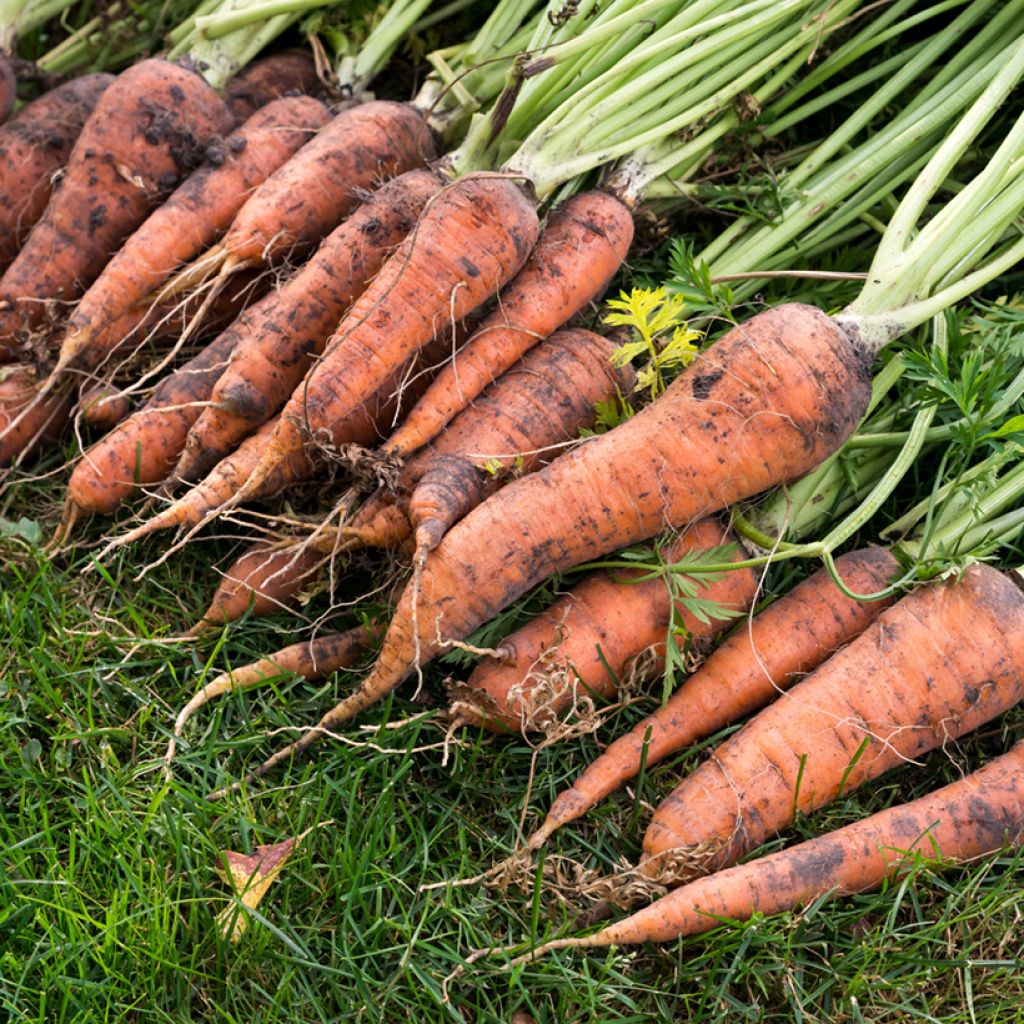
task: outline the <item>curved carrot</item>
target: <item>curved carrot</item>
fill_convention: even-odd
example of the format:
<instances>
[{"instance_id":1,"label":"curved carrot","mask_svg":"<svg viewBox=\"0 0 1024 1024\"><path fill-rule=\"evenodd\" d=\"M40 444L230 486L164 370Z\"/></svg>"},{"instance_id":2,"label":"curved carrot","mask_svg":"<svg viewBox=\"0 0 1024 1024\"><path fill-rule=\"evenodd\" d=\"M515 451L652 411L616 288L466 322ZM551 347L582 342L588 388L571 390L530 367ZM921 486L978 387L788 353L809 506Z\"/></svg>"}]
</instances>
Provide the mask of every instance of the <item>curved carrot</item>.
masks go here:
<instances>
[{"instance_id":1,"label":"curved carrot","mask_svg":"<svg viewBox=\"0 0 1024 1024\"><path fill-rule=\"evenodd\" d=\"M108 353L96 340L104 329L171 276L177 266L205 248L228 226L252 189L288 160L331 115L321 102L302 95L273 101L256 112L244 125L211 150L206 164L194 173L132 233L82 298L68 320L54 374L68 367L94 368Z\"/></svg>"},{"instance_id":2,"label":"curved carrot","mask_svg":"<svg viewBox=\"0 0 1024 1024\"><path fill-rule=\"evenodd\" d=\"M636 657L653 648L662 659L673 610L669 587L662 578L632 584L629 579L643 574L639 570L626 574L596 573L584 579L537 617L501 641L502 661L488 657L475 668L466 685L475 692L460 696L459 716L497 730L518 732L543 728L571 707L577 692L605 699L614 698L621 678ZM754 599L758 580L751 569L727 572L708 580L699 597L718 603L728 612L742 611ZM668 565L693 552L730 544L731 533L711 517L696 523L662 553ZM675 602L675 618L692 638L701 639L713 636L728 625L731 617L702 621L693 616L682 602ZM737 548L735 559L743 557Z\"/></svg>"},{"instance_id":3,"label":"curved carrot","mask_svg":"<svg viewBox=\"0 0 1024 1024\"><path fill-rule=\"evenodd\" d=\"M181 480L195 480L208 471L241 440L279 411L297 386L351 304L378 271L393 248L408 234L427 200L440 186L430 171L419 169L407 172L380 187L324 240L317 252L281 286L240 317L231 329L239 338L229 365L212 392L211 403L193 427L174 474Z\"/></svg>"},{"instance_id":4,"label":"curved carrot","mask_svg":"<svg viewBox=\"0 0 1024 1024\"><path fill-rule=\"evenodd\" d=\"M75 144L58 191L0 282L0 343L9 345L15 332L39 325L47 314L47 300L64 301L78 297L98 275L109 258L171 188L200 162L208 145L229 128L231 119L219 95L196 73L161 59L148 59L128 68L104 91Z\"/></svg>"},{"instance_id":5,"label":"curved carrot","mask_svg":"<svg viewBox=\"0 0 1024 1024\"><path fill-rule=\"evenodd\" d=\"M14 109L17 97L17 80L10 63L5 56L0 55L0 124L6 121Z\"/></svg>"},{"instance_id":6,"label":"curved carrot","mask_svg":"<svg viewBox=\"0 0 1024 1024\"><path fill-rule=\"evenodd\" d=\"M673 753L759 709L867 628L871 622L892 600L868 602L854 600L841 592L825 569L821 569L768 607L723 642L661 708L609 745L553 803L542 826L527 840L530 848L539 848L556 829L577 818L638 773L642 762L651 767ZM836 568L847 586L855 593L870 594L881 591L898 568L895 558L883 548L869 548L847 553L836 560Z\"/></svg>"},{"instance_id":7,"label":"curved carrot","mask_svg":"<svg viewBox=\"0 0 1024 1024\"><path fill-rule=\"evenodd\" d=\"M13 260L33 226L45 210L50 198L56 173L67 161L75 141L103 92L114 80L114 75L96 74L77 78L48 92L28 105L15 117L0 129L0 273Z\"/></svg>"},{"instance_id":8,"label":"curved carrot","mask_svg":"<svg viewBox=\"0 0 1024 1024\"><path fill-rule=\"evenodd\" d=\"M66 421L66 413L70 403L70 396L52 395L40 400L38 396L42 385L34 367L17 364L0 366L0 466L7 466L17 457L33 448L43 440L57 436Z\"/></svg>"},{"instance_id":9,"label":"curved carrot","mask_svg":"<svg viewBox=\"0 0 1024 1024\"><path fill-rule=\"evenodd\" d=\"M855 428L868 403L870 378L867 355L833 320L813 307L791 304L766 311L734 329L691 364L659 398L626 422L555 460L549 467L506 486L455 526L426 561L417 588L406 587L393 618L378 662L359 690L325 715L322 721L332 728L375 702L401 682L416 666L437 654L447 638L461 639L541 580L594 557L682 525L807 472L838 447ZM315 741L312 733L267 762L259 773Z\"/></svg>"},{"instance_id":10,"label":"curved carrot","mask_svg":"<svg viewBox=\"0 0 1024 1024\"><path fill-rule=\"evenodd\" d=\"M253 115L258 109L279 98L296 94L314 95L320 86L314 60L308 51L292 49L273 54L250 63L229 80L224 89L224 100L236 124L241 124Z\"/></svg>"},{"instance_id":11,"label":"curved carrot","mask_svg":"<svg viewBox=\"0 0 1024 1024\"><path fill-rule=\"evenodd\" d=\"M668 871L675 877L729 865L790 823L795 813L812 811L903 762L966 734L1024 698L1024 593L1000 571L976 563L957 581L919 588L882 613L868 629L726 741L658 806L645 836L643 868L648 872Z\"/></svg>"},{"instance_id":12,"label":"curved carrot","mask_svg":"<svg viewBox=\"0 0 1024 1024\"><path fill-rule=\"evenodd\" d=\"M727 920L743 921L758 913L769 915L795 909L823 897L833 898L873 890L922 858L965 863L1008 847L1019 848L1024 837L1020 823L1024 818L1024 740L977 771L912 802L894 806L835 831L686 884L630 916L586 937L556 939L515 960L517 964L554 949L597 947L645 942L664 942L709 931Z\"/></svg>"},{"instance_id":13,"label":"curved carrot","mask_svg":"<svg viewBox=\"0 0 1024 1024\"><path fill-rule=\"evenodd\" d=\"M490 176L467 176L449 185L429 203L414 230L356 302L329 342L323 358L316 364L285 406L274 439L253 475L252 486L257 486L261 475L304 443L304 432L331 435L333 425L375 392L393 371L433 337L449 320L460 320L490 298L522 267L536 240L538 227L535 209L512 179Z\"/></svg>"},{"instance_id":14,"label":"curved carrot","mask_svg":"<svg viewBox=\"0 0 1024 1024\"><path fill-rule=\"evenodd\" d=\"M632 212L616 198L603 192L585 192L567 200L551 212L528 262L501 294L499 302L450 366L442 371L393 436L382 447L403 459L428 442L521 356L591 302L600 297L625 257L633 236Z\"/></svg>"}]
</instances>

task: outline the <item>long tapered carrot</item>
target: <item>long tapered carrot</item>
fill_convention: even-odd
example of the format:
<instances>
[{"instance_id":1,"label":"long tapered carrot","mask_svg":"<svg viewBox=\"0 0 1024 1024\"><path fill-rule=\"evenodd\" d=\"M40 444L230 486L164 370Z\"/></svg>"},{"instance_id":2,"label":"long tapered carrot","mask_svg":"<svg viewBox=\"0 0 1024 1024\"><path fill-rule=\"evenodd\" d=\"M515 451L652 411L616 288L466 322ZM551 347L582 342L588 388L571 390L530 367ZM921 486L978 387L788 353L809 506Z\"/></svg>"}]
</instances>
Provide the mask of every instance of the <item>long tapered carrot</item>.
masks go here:
<instances>
[{"instance_id":1,"label":"long tapered carrot","mask_svg":"<svg viewBox=\"0 0 1024 1024\"><path fill-rule=\"evenodd\" d=\"M571 707L577 694L603 699L614 697L620 680L638 656L653 648L662 657L675 603L675 620L694 640L710 637L730 624L732 615L702 621L689 612L682 601L674 602L664 579L630 583L641 571L623 575L600 572L589 576L532 621L500 642L501 660L489 656L477 666L466 683L475 693L460 693L459 716L502 731L524 731L544 728ZM749 569L727 572L708 581L708 586L700 591L701 598L715 602L734 615L748 606L756 594L757 576ZM668 563L678 561L688 553L731 543L731 533L711 517L686 530L661 556Z\"/></svg>"},{"instance_id":2,"label":"long tapered carrot","mask_svg":"<svg viewBox=\"0 0 1024 1024\"><path fill-rule=\"evenodd\" d=\"M556 939L515 960L518 964L555 949L596 947L647 942L663 942L708 931L727 921L743 921L758 913L769 915L798 908L822 897L836 898L877 888L885 881L919 862L964 863L1008 848L1019 848L1024 838L1024 740L977 771L912 802L897 805L835 831L683 885L630 916L588 936Z\"/></svg>"},{"instance_id":3,"label":"long tapered carrot","mask_svg":"<svg viewBox=\"0 0 1024 1024\"><path fill-rule=\"evenodd\" d=\"M177 266L205 248L228 226L250 192L289 159L331 116L326 106L311 97L301 96L278 99L262 107L213 151L206 164L192 174L127 240L82 298L67 321L54 374L68 367L93 368L108 354L103 345L94 344L102 331L171 276Z\"/></svg>"},{"instance_id":4,"label":"long tapered carrot","mask_svg":"<svg viewBox=\"0 0 1024 1024\"><path fill-rule=\"evenodd\" d=\"M588 192L572 197L552 211L527 264L501 293L500 301L451 365L441 372L395 434L382 447L403 459L428 442L531 347L554 331L588 303L600 297L624 259L634 234L631 211L615 197L601 192Z\"/></svg>"},{"instance_id":5,"label":"long tapered carrot","mask_svg":"<svg viewBox=\"0 0 1024 1024\"><path fill-rule=\"evenodd\" d=\"M964 735L1024 698L1024 593L1007 576L986 565L971 566L960 580L917 589L881 614L868 629L726 741L658 806L645 836L643 870L678 877L728 865L789 824L794 814L813 810L901 763Z\"/></svg>"},{"instance_id":6,"label":"long tapered carrot","mask_svg":"<svg viewBox=\"0 0 1024 1024\"><path fill-rule=\"evenodd\" d=\"M0 344L9 346L17 332L30 329L44 321L49 305L77 298L96 277L119 246L171 189L200 163L209 144L226 132L232 120L221 98L198 74L161 59L148 59L128 68L104 91L71 152L60 187L0 282Z\"/></svg>"},{"instance_id":7,"label":"long tapered carrot","mask_svg":"<svg viewBox=\"0 0 1024 1024\"><path fill-rule=\"evenodd\" d=\"M538 230L537 213L516 182L504 176L471 175L451 183L428 204L416 227L353 306L328 344L323 358L312 369L285 406L276 434L252 477L252 487L283 458L303 444L306 434L331 436L332 426L377 390L394 369L432 339L448 320L460 320L494 295L523 266L536 240Z\"/></svg>"},{"instance_id":8,"label":"long tapered carrot","mask_svg":"<svg viewBox=\"0 0 1024 1024\"><path fill-rule=\"evenodd\" d=\"M868 404L870 375L867 355L833 320L813 307L791 304L766 311L736 327L690 365L659 398L626 422L559 458L547 468L508 485L458 523L426 561L417 589L406 588L393 618L378 662L361 687L322 719L332 727L352 717L398 685L417 665L433 657L448 639L461 639L544 578L592 558L689 522L810 470L850 436ZM267 762L260 773L316 740L311 733Z\"/></svg>"},{"instance_id":9,"label":"long tapered carrot","mask_svg":"<svg viewBox=\"0 0 1024 1024\"><path fill-rule=\"evenodd\" d=\"M257 110L276 99L295 94L314 95L320 86L315 63L309 51L292 49L280 52L252 62L230 79L224 89L225 102L236 123L241 124L254 114Z\"/></svg>"},{"instance_id":10,"label":"long tapered carrot","mask_svg":"<svg viewBox=\"0 0 1024 1024\"><path fill-rule=\"evenodd\" d=\"M733 723L767 703L863 631L894 598L871 602L855 600L842 592L824 568L797 585L722 643L662 707L610 744L552 804L543 824L527 839L530 848L538 848L558 828L583 814L639 772L641 763L651 767L669 755ZM883 548L867 548L841 555L834 565L850 591L866 595L880 592L898 568L895 558Z\"/></svg>"},{"instance_id":11,"label":"long tapered carrot","mask_svg":"<svg viewBox=\"0 0 1024 1024\"><path fill-rule=\"evenodd\" d=\"M230 329L240 336L230 362L211 395L211 403L193 427L174 474L181 480L195 480L208 471L241 440L279 411L297 386L350 305L380 269L390 252L410 231L424 205L439 187L436 177L428 170L419 169L407 172L380 187L324 240L317 252L282 285L241 317Z\"/></svg>"},{"instance_id":12,"label":"long tapered carrot","mask_svg":"<svg viewBox=\"0 0 1024 1024\"><path fill-rule=\"evenodd\" d=\"M77 78L48 92L30 104L0 129L0 272L5 270L46 208L52 192L56 173L67 161L77 137L103 92L114 80L113 75L95 74Z\"/></svg>"}]
</instances>

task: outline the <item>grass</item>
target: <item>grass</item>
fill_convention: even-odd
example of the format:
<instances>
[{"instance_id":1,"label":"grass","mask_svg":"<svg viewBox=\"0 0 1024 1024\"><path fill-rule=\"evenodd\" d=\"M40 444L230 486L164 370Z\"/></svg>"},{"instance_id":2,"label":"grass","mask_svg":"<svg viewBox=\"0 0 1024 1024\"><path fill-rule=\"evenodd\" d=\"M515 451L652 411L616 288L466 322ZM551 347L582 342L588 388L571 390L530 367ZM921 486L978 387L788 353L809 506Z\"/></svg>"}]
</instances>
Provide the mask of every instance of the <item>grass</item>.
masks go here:
<instances>
[{"instance_id":1,"label":"grass","mask_svg":"<svg viewBox=\"0 0 1024 1024\"><path fill-rule=\"evenodd\" d=\"M223 542L199 541L138 584L130 578L159 545L126 551L107 579L83 572L83 553L56 565L17 539L3 542L0 610L8 635L0 660L0 1006L12 1022L232 1022L308 1021L633 1022L666 1019L710 1021L1003 1022L1023 1019L1020 858L1004 856L939 875L921 868L885 892L814 905L803 912L722 927L706 937L657 947L560 954L508 974L502 956L480 961L444 985L472 949L565 931L583 908L569 891L526 877L521 887L421 886L472 877L514 849L534 752L522 741L465 734L442 764L442 669L434 669L417 704L409 688L359 720L362 727L413 720L400 728L345 730L353 745L325 741L309 758L218 804L203 799L285 740L273 732L311 721L349 682L273 686L224 699L193 720L170 782L158 765L175 711L212 671L290 642L295 620L242 624L199 646L161 640L184 629L208 596L209 565L228 554ZM566 876L574 861L599 874L636 859L644 821L652 805L700 756L693 751L647 772L638 791L628 789L554 838L550 851ZM932 787L1010 746L1024 719L1015 713L960 745L903 768L794 827L795 837L811 835ZM329 821L306 836L235 947L218 937L213 917L233 899L214 871L220 849L248 851ZM556 791L595 755L593 736L539 752L526 824L534 825ZM6 517L33 516L52 527L54 484L21 485ZM620 712L600 734L604 740L654 705L650 697Z\"/></svg>"}]
</instances>

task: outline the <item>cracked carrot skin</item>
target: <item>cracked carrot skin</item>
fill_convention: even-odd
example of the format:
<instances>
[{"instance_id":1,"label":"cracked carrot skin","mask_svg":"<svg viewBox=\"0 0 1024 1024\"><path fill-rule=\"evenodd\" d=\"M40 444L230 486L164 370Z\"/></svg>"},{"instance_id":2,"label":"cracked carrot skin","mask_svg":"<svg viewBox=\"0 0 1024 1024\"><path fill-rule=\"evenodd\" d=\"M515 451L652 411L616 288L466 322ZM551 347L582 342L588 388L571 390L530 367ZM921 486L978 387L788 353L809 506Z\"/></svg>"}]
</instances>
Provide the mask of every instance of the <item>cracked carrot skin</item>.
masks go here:
<instances>
[{"instance_id":1,"label":"cracked carrot skin","mask_svg":"<svg viewBox=\"0 0 1024 1024\"><path fill-rule=\"evenodd\" d=\"M103 93L74 145L60 184L39 221L0 281L0 345L9 347L16 332L33 329L45 320L50 303L75 299L97 278L107 261L171 189L203 160L207 147L231 127L231 118L221 98L198 74L170 62L156 58L142 61L120 74Z\"/></svg>"},{"instance_id":2,"label":"cracked carrot skin","mask_svg":"<svg viewBox=\"0 0 1024 1024\"><path fill-rule=\"evenodd\" d=\"M521 732L535 710L532 695L539 685L538 672L565 682L564 692L559 696L543 695L546 709L556 716L572 707L573 691L603 699L613 698L633 659L653 648L662 659L672 612L669 588L661 578L632 584L630 578L644 574L639 570L625 573L597 572L587 577L537 617L501 641L499 649L508 654L502 661L489 657L479 663L466 684L481 695L479 713L460 707L461 716L498 731ZM757 576L750 568L718 574L698 594L737 614L748 606L756 594ZM734 543L731 532L711 517L697 523L663 551L663 560L669 564L692 552ZM687 611L684 603L676 604L676 619L694 640L708 639L729 625L731 617L702 622ZM744 557L737 547L733 560Z\"/></svg>"},{"instance_id":3,"label":"cracked carrot skin","mask_svg":"<svg viewBox=\"0 0 1024 1024\"><path fill-rule=\"evenodd\" d=\"M417 588L405 588L376 664L360 688L323 717L324 726L332 729L384 696L412 672L417 659L429 661L449 638L461 639L543 579L590 559L688 523L809 471L849 438L866 409L870 391L870 356L831 319L814 307L790 304L766 311L736 327L702 355L654 402L624 423L555 460L549 467L509 484L456 524L426 561ZM261 772L315 742L312 733L269 761Z\"/></svg>"},{"instance_id":4,"label":"cracked carrot skin","mask_svg":"<svg viewBox=\"0 0 1024 1024\"><path fill-rule=\"evenodd\" d=\"M503 291L494 310L489 314L452 364L442 371L406 420L383 446L389 452L403 458L425 445L531 348L590 303L600 297L625 258L633 237L632 213L621 201L606 193L591 190L568 199L550 213L528 262Z\"/></svg>"},{"instance_id":5,"label":"cracked carrot skin","mask_svg":"<svg viewBox=\"0 0 1024 1024\"><path fill-rule=\"evenodd\" d=\"M0 274L4 271L16 255L32 228L43 214L52 194L57 173L66 163L77 138L104 91L115 79L110 74L93 74L77 78L46 93L28 105L0 129Z\"/></svg>"},{"instance_id":6,"label":"cracked carrot skin","mask_svg":"<svg viewBox=\"0 0 1024 1024\"><path fill-rule=\"evenodd\" d=\"M211 395L212 406L204 410L191 431L175 473L182 480L198 480L241 441L278 412L302 380L351 304L378 272L387 257L411 230L426 202L440 187L434 173L416 168L382 185L323 241L316 253L289 279L240 317L229 329L240 337L227 367Z\"/></svg>"},{"instance_id":7,"label":"cracked carrot skin","mask_svg":"<svg viewBox=\"0 0 1024 1024\"><path fill-rule=\"evenodd\" d=\"M646 942L668 942L681 937L700 934L720 926L723 920L743 921L758 913L769 915L797 909L825 896L832 898L874 890L922 858L928 861L940 859L942 864L969 862L1007 848L1018 849L1024 839L1024 740L977 771L910 803L897 805L835 831L683 885L630 916L590 936L556 940L542 949L598 947Z\"/></svg>"},{"instance_id":8,"label":"cracked carrot skin","mask_svg":"<svg viewBox=\"0 0 1024 1024\"><path fill-rule=\"evenodd\" d=\"M308 51L293 49L279 52L252 62L230 79L224 89L225 102L236 124L242 124L259 109L275 100L298 93L311 96L319 91L321 84L317 74L314 60Z\"/></svg>"},{"instance_id":9,"label":"cracked carrot skin","mask_svg":"<svg viewBox=\"0 0 1024 1024\"><path fill-rule=\"evenodd\" d=\"M537 848L558 828L582 815L638 773L642 762L651 767L666 757L758 710L865 630L894 597L872 602L857 601L840 591L826 569L821 569L741 626L712 653L659 710L613 741L553 803L543 824L529 840ZM843 554L835 562L840 576L853 592L866 595L880 592L899 568L893 555L883 548L867 548Z\"/></svg>"},{"instance_id":10,"label":"cracked carrot skin","mask_svg":"<svg viewBox=\"0 0 1024 1024\"><path fill-rule=\"evenodd\" d=\"M60 350L58 367L94 368L108 353L108 347L98 342L103 329L141 302L172 275L177 267L210 245L222 230L227 228L251 191L287 161L331 117L326 105L304 95L272 101L255 112L242 126L210 151L205 164L189 176L124 242L68 318Z\"/></svg>"},{"instance_id":11,"label":"cracked carrot skin","mask_svg":"<svg viewBox=\"0 0 1024 1024\"><path fill-rule=\"evenodd\" d=\"M699 867L705 870L727 866L787 826L796 812L808 813L900 764L972 731L1024 698L1024 594L1014 581L988 565L971 565L960 580L918 588L879 615L869 628L725 742L663 801L654 814L644 840L644 862L651 871L671 857L705 846L710 851ZM695 864L680 868L679 877L698 868Z\"/></svg>"}]
</instances>

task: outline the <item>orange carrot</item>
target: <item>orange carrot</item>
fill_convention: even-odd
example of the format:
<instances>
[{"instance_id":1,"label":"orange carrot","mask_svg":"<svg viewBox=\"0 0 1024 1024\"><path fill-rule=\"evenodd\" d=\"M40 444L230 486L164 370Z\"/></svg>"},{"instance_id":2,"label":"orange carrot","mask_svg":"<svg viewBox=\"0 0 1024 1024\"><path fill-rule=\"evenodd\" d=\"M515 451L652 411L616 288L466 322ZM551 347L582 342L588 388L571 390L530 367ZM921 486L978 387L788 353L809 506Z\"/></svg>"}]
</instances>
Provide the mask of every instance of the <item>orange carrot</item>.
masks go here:
<instances>
[{"instance_id":1,"label":"orange carrot","mask_svg":"<svg viewBox=\"0 0 1024 1024\"><path fill-rule=\"evenodd\" d=\"M555 799L542 826L527 840L530 848L538 849L556 829L580 816L639 772L641 763L650 767L698 740L736 722L767 703L863 631L892 599L874 602L856 601L840 591L825 568L803 581L743 626L719 646L663 707L608 746L572 784ZM871 594L881 591L898 568L894 557L883 548L868 548L842 555L835 563L840 576L854 593Z\"/></svg>"},{"instance_id":2,"label":"orange carrot","mask_svg":"<svg viewBox=\"0 0 1024 1024\"><path fill-rule=\"evenodd\" d=\"M835 831L686 884L630 916L588 936L554 940L513 961L524 962L554 949L598 947L646 942L664 942L709 931L725 921L744 921L757 913L769 915L799 908L823 897L837 898L878 888L885 880L897 876L920 860L965 863L1009 847L1019 848L1024 837L1020 824L1024 817L1024 740L977 771L910 803L897 805Z\"/></svg>"},{"instance_id":3,"label":"orange carrot","mask_svg":"<svg viewBox=\"0 0 1024 1024\"><path fill-rule=\"evenodd\" d=\"M0 282L0 343L9 346L15 334L42 324L49 305L78 297L99 274L108 259L176 183L200 162L208 145L230 126L230 117L219 95L196 73L161 59L148 59L124 71L103 93L72 150L60 187Z\"/></svg>"},{"instance_id":4,"label":"orange carrot","mask_svg":"<svg viewBox=\"0 0 1024 1024\"><path fill-rule=\"evenodd\" d=\"M279 52L253 62L245 67L229 80L224 89L225 102L236 124L241 124L249 118L260 108L276 99L295 94L315 95L320 86L314 60L309 52L295 49Z\"/></svg>"},{"instance_id":5,"label":"orange carrot","mask_svg":"<svg viewBox=\"0 0 1024 1024\"><path fill-rule=\"evenodd\" d=\"M299 96L272 101L258 111L238 130L210 150L206 164L192 174L126 241L82 298L67 322L54 374L67 367L94 368L108 352L96 341L103 330L169 278L179 264L204 249L227 227L251 191L288 160L331 115L323 104L309 97Z\"/></svg>"},{"instance_id":6,"label":"orange carrot","mask_svg":"<svg viewBox=\"0 0 1024 1024\"><path fill-rule=\"evenodd\" d=\"M115 79L109 74L96 74L77 78L48 92L30 104L0 130L0 273L12 261L35 223L42 215L49 201L56 173L67 161L76 139L103 92Z\"/></svg>"},{"instance_id":7,"label":"orange carrot","mask_svg":"<svg viewBox=\"0 0 1024 1024\"><path fill-rule=\"evenodd\" d=\"M794 813L815 810L899 764L962 736L1016 704L1024 695L1024 594L1007 576L984 564L975 564L957 581L919 588L882 613L868 629L726 741L660 804L645 835L643 871L680 878L729 865L790 823Z\"/></svg>"},{"instance_id":8,"label":"orange carrot","mask_svg":"<svg viewBox=\"0 0 1024 1024\"><path fill-rule=\"evenodd\" d=\"M527 264L503 291L498 304L450 366L442 371L402 425L382 447L403 459L432 439L461 411L529 349L602 294L625 257L633 236L632 212L614 196L600 192L587 192L571 198L552 211Z\"/></svg>"},{"instance_id":9,"label":"orange carrot","mask_svg":"<svg viewBox=\"0 0 1024 1024\"><path fill-rule=\"evenodd\" d=\"M450 184L429 203L416 227L353 306L329 342L323 359L315 365L286 405L273 440L253 474L251 486L257 486L262 475L304 443L304 432L331 437L333 425L377 390L390 374L425 344L450 320L460 320L492 296L521 268L537 239L536 211L513 180L491 175L470 175Z\"/></svg>"},{"instance_id":10,"label":"orange carrot","mask_svg":"<svg viewBox=\"0 0 1024 1024\"><path fill-rule=\"evenodd\" d=\"M630 578L643 574L640 570L620 576L601 571L586 578L536 618L500 642L501 660L489 657L478 665L467 682L475 692L459 696L458 717L504 731L542 730L558 720L580 694L604 700L615 697L619 682L636 658L652 648L662 659L673 610L670 590L662 578L631 584ZM752 569L729 571L708 581L700 596L735 614L748 606L755 596L757 579ZM730 532L710 517L690 528L662 553L665 563L677 562L689 552L704 550L732 543ZM703 621L691 614L682 602L675 602L675 620L695 639L709 638L727 626L731 616ZM743 557L737 548L735 559Z\"/></svg>"},{"instance_id":11,"label":"orange carrot","mask_svg":"<svg viewBox=\"0 0 1024 1024\"><path fill-rule=\"evenodd\" d=\"M229 329L239 337L229 364L213 391L210 408L205 409L191 432L174 474L181 480L195 480L208 471L239 442L280 410L303 377L354 299L379 270L391 250L409 233L426 201L439 189L437 179L431 172L420 169L407 172L380 187L324 240L316 254L282 285L246 313Z\"/></svg>"},{"instance_id":12,"label":"orange carrot","mask_svg":"<svg viewBox=\"0 0 1024 1024\"><path fill-rule=\"evenodd\" d=\"M461 639L541 580L594 557L647 538L668 527L677 527L809 471L853 433L870 396L868 358L831 318L811 307L792 304L765 311L734 329L691 364L659 398L626 422L555 460L549 467L506 486L454 527L426 562L417 588L406 587L393 618L378 662L360 689L324 716L323 723L333 729L390 691L420 663L434 656L448 639ZM315 741L311 733L267 762L261 772Z\"/></svg>"},{"instance_id":13,"label":"orange carrot","mask_svg":"<svg viewBox=\"0 0 1024 1024\"><path fill-rule=\"evenodd\" d=\"M99 429L109 430L126 417L131 409L131 401L120 389L108 384L94 384L81 391L79 396L78 405L83 421L89 425Z\"/></svg>"},{"instance_id":14,"label":"orange carrot","mask_svg":"<svg viewBox=\"0 0 1024 1024\"><path fill-rule=\"evenodd\" d=\"M35 367L19 364L0 366L0 466L7 466L18 456L31 450L43 440L58 435L65 422L70 400L68 396L52 395L42 400L37 399L41 386Z\"/></svg>"}]
</instances>

